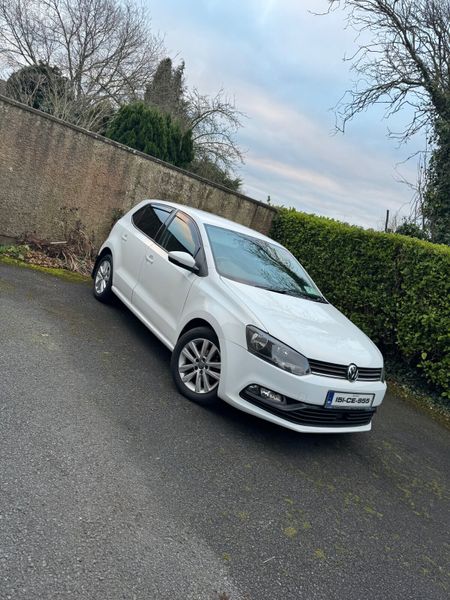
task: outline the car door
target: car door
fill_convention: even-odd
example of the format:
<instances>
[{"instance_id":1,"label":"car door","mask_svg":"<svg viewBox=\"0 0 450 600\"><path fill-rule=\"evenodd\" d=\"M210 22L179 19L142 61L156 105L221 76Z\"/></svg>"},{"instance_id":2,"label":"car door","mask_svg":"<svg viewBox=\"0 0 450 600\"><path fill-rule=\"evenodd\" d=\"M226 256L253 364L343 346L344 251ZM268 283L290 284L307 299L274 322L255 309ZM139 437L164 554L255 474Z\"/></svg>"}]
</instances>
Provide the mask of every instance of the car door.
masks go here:
<instances>
[{"instance_id":1,"label":"car door","mask_svg":"<svg viewBox=\"0 0 450 600\"><path fill-rule=\"evenodd\" d=\"M201 250L200 234L193 220L187 215L179 211L161 230L154 248L147 253L139 277L139 281L133 293L132 303L137 309L150 323L163 340L171 346L175 345L178 322L191 286L198 276L168 261L168 253L173 250L187 252L196 258Z\"/></svg>"},{"instance_id":2,"label":"car door","mask_svg":"<svg viewBox=\"0 0 450 600\"><path fill-rule=\"evenodd\" d=\"M172 209L149 203L140 208L127 219L122 219L118 224L119 250L116 254L114 269L114 286L123 295L125 300L131 301L133 291L138 281L143 262L147 253L155 245L154 241L163 224L169 219Z\"/></svg>"}]
</instances>

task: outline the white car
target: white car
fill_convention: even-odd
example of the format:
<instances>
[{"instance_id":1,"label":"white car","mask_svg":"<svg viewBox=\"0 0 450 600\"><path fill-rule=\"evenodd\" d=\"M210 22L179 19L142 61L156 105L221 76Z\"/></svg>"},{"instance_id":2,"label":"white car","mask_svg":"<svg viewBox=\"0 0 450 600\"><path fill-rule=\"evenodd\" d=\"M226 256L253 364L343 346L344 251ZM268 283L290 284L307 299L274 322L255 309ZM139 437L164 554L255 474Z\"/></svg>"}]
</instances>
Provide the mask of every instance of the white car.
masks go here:
<instances>
[{"instance_id":1,"label":"white car","mask_svg":"<svg viewBox=\"0 0 450 600\"><path fill-rule=\"evenodd\" d=\"M95 298L107 302L114 294L172 351L171 368L175 383L180 392L191 400L207 405L219 398L248 413L298 432L326 433L367 431L371 429L371 421L386 392L382 355L372 341L326 300L299 262L282 246L269 238L243 226L203 211L160 200L144 200L117 222L99 252L93 272Z\"/></svg>"}]
</instances>

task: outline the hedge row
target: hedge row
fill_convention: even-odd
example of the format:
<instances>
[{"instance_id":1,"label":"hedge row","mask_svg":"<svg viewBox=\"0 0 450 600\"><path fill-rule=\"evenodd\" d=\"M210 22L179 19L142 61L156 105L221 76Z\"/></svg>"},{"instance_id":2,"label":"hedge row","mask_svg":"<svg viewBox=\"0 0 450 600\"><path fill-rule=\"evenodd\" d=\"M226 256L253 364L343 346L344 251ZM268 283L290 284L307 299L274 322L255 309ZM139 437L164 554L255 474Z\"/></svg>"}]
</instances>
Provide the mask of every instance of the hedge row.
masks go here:
<instances>
[{"instance_id":1,"label":"hedge row","mask_svg":"<svg viewBox=\"0 0 450 600\"><path fill-rule=\"evenodd\" d=\"M385 354L399 358L422 369L427 379L450 398L450 248L399 235L369 231L321 217L299 213L293 210L281 209L274 220L271 236L289 249L305 267L328 299L373 339Z\"/></svg>"}]
</instances>

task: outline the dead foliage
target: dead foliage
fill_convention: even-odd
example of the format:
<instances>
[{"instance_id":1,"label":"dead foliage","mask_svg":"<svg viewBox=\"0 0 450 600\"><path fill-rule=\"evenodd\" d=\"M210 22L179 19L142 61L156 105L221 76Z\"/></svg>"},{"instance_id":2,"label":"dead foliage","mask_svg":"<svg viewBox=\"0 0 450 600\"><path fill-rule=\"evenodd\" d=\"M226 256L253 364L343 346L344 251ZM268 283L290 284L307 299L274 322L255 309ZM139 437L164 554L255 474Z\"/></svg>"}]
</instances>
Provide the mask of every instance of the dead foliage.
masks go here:
<instances>
[{"instance_id":1,"label":"dead foliage","mask_svg":"<svg viewBox=\"0 0 450 600\"><path fill-rule=\"evenodd\" d=\"M62 268L85 275L90 275L94 264L96 253L96 249L92 241L84 229L80 221L77 221L74 228L66 235L66 239L54 240L48 240L40 238L33 234L24 234L18 241L22 248L23 260L29 263L53 268Z\"/></svg>"}]
</instances>

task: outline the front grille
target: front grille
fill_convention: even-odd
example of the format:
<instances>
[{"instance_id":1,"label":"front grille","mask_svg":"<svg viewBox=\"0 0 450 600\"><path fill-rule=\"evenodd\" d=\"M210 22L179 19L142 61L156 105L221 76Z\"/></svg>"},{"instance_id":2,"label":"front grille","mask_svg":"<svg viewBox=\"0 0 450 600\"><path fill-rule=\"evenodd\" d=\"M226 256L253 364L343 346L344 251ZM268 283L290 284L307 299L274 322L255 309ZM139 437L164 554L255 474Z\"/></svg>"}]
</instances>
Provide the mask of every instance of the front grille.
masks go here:
<instances>
[{"instance_id":1,"label":"front grille","mask_svg":"<svg viewBox=\"0 0 450 600\"><path fill-rule=\"evenodd\" d=\"M307 404L290 399L288 399L288 405L284 408L267 404L253 395L244 391L240 394L244 399L272 414L278 416L287 421L301 425L320 427L354 427L368 425L376 411L376 408L368 409L340 409L328 408Z\"/></svg>"},{"instance_id":2,"label":"front grille","mask_svg":"<svg viewBox=\"0 0 450 600\"><path fill-rule=\"evenodd\" d=\"M308 359L312 374L339 379L347 379L347 371L348 365L342 365L320 361L313 359ZM380 381L382 377L382 368L370 368L358 367L358 381Z\"/></svg>"},{"instance_id":3,"label":"front grille","mask_svg":"<svg viewBox=\"0 0 450 600\"><path fill-rule=\"evenodd\" d=\"M363 368L358 367L358 380L363 381L380 381L382 378L382 369L378 368Z\"/></svg>"}]
</instances>

